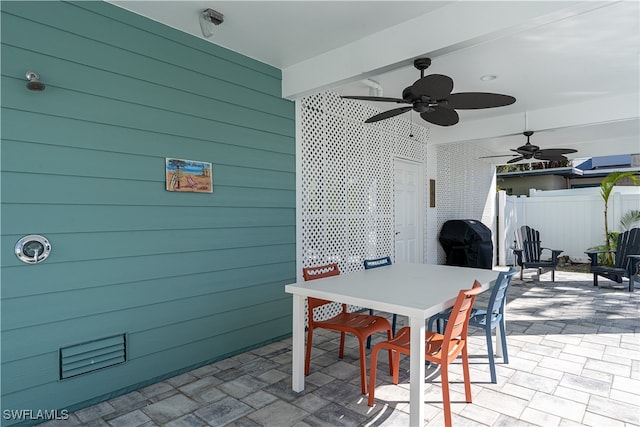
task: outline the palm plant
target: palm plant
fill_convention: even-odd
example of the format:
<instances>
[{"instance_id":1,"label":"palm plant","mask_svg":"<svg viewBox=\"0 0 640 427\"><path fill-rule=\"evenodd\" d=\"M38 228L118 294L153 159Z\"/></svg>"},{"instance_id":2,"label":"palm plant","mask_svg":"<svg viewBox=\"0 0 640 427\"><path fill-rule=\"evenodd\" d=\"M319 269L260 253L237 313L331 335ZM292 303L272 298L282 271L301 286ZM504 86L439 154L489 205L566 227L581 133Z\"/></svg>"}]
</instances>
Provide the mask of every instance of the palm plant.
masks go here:
<instances>
[{"instance_id":1,"label":"palm plant","mask_svg":"<svg viewBox=\"0 0 640 427\"><path fill-rule=\"evenodd\" d=\"M629 230L635 226L640 226L640 210L630 210L623 215L620 220L620 226L622 231L625 231Z\"/></svg>"},{"instance_id":2,"label":"palm plant","mask_svg":"<svg viewBox=\"0 0 640 427\"><path fill-rule=\"evenodd\" d=\"M600 186L601 192L601 196L605 204L604 211L605 241L605 248L609 251L612 249L615 238L609 230L608 223L608 202L613 189L618 182L623 179L628 178L636 185L638 184L638 176L633 172L612 172L603 179ZM609 264L613 265L613 255L609 252L607 255L607 260Z\"/></svg>"}]
</instances>

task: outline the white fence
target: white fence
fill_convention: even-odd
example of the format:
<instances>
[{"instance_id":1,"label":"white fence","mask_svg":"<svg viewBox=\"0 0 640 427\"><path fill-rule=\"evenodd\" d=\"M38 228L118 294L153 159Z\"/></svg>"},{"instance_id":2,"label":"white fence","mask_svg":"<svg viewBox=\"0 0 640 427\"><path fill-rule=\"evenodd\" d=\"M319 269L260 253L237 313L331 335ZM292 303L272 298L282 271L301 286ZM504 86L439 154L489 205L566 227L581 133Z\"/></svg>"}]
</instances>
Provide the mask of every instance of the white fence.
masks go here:
<instances>
[{"instance_id":1,"label":"white fence","mask_svg":"<svg viewBox=\"0 0 640 427\"><path fill-rule=\"evenodd\" d=\"M500 191L498 197L498 264L503 265L510 265L514 263L512 248L515 230L524 224L540 231L541 240L544 247L563 250L562 256L566 255L576 262L588 262L588 258L583 252L589 248L604 244L604 202L601 196L599 187L578 189L545 191L532 190L529 197L506 196L505 191ZM619 186L614 188L609 199L608 207L609 231L620 231L620 218L630 210L640 210L640 187Z\"/></svg>"}]
</instances>

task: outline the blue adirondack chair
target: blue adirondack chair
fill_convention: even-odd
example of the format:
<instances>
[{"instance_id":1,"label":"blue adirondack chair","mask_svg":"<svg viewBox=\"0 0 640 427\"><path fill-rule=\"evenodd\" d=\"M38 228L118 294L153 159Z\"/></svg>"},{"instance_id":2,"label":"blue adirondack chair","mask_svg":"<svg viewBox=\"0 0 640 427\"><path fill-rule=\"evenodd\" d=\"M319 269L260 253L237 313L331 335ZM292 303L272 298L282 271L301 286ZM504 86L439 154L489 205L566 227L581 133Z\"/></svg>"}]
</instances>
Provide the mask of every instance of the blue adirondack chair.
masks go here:
<instances>
[{"instance_id":1,"label":"blue adirondack chair","mask_svg":"<svg viewBox=\"0 0 640 427\"><path fill-rule=\"evenodd\" d=\"M514 250L517 265L521 266L520 273L520 280L523 280L523 272L525 268L537 268L540 275L543 269L547 269L551 270L553 283L555 280L555 272L558 262L558 257L562 250L546 248L541 246L540 233L536 230L528 226L523 226L516 231L516 246ZM544 260L542 257L545 250L550 252L550 257Z\"/></svg>"},{"instance_id":2,"label":"blue adirondack chair","mask_svg":"<svg viewBox=\"0 0 640 427\"><path fill-rule=\"evenodd\" d=\"M618 283L622 282L623 277L629 278L629 292L634 292L634 277L638 274L638 270L640 266L640 228L634 228L623 233L619 234L615 251L610 251L615 253L614 262L614 267L598 264L598 254L605 253L609 251L591 251L585 252L591 259L591 263L590 270L593 274L593 282L594 286L598 286L598 275L605 277Z\"/></svg>"}]
</instances>

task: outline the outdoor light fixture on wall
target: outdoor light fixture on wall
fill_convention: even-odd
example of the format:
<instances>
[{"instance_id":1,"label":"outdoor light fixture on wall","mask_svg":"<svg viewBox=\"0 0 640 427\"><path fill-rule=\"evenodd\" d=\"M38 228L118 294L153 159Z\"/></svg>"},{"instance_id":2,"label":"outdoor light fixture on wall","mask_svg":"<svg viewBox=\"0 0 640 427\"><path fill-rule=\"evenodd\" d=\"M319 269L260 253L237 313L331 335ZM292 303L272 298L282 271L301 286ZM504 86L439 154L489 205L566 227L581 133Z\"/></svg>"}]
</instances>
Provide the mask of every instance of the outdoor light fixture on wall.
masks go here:
<instances>
[{"instance_id":1,"label":"outdoor light fixture on wall","mask_svg":"<svg viewBox=\"0 0 640 427\"><path fill-rule=\"evenodd\" d=\"M15 245L15 255L23 262L29 264L36 264L45 260L49 255L51 251L51 245L45 237L40 235L28 235L21 238Z\"/></svg>"},{"instance_id":2,"label":"outdoor light fixture on wall","mask_svg":"<svg viewBox=\"0 0 640 427\"><path fill-rule=\"evenodd\" d=\"M29 90L36 91L42 91L45 89L45 85L39 81L39 75L36 73L32 71L28 71L26 74L26 78L30 81L27 83L27 87Z\"/></svg>"},{"instance_id":3,"label":"outdoor light fixture on wall","mask_svg":"<svg viewBox=\"0 0 640 427\"><path fill-rule=\"evenodd\" d=\"M200 24L203 36L207 38L212 36L214 27L221 24L224 20L224 15L218 11L208 8L201 12L200 17Z\"/></svg>"}]
</instances>

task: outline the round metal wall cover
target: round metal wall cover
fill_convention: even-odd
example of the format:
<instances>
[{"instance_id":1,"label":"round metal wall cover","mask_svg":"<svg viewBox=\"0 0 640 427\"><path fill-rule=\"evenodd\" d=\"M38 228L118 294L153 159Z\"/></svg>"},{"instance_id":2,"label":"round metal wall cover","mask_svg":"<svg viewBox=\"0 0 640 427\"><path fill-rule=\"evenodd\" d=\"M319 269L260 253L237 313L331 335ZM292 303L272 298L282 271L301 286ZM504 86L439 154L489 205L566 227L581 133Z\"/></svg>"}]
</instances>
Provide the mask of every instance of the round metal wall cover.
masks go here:
<instances>
[{"instance_id":1,"label":"round metal wall cover","mask_svg":"<svg viewBox=\"0 0 640 427\"><path fill-rule=\"evenodd\" d=\"M51 249L51 245L47 239L40 235L27 235L20 239L15 246L15 254L21 261L30 264L34 264L42 262L49 256Z\"/></svg>"}]
</instances>

